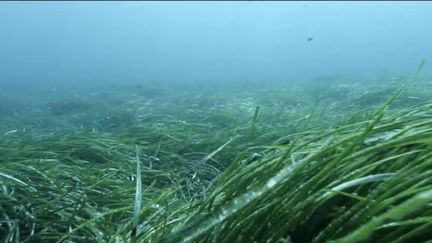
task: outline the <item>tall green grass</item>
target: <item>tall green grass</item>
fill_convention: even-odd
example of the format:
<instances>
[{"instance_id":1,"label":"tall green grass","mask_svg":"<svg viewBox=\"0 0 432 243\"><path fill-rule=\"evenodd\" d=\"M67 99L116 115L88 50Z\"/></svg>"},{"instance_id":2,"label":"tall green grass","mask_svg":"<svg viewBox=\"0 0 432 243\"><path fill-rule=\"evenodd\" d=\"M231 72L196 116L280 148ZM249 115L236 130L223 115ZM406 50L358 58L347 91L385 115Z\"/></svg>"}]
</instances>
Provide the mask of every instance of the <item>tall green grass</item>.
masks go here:
<instances>
[{"instance_id":1,"label":"tall green grass","mask_svg":"<svg viewBox=\"0 0 432 243\"><path fill-rule=\"evenodd\" d=\"M365 95L353 85L350 97L321 96L318 101L309 97L310 86L287 89L258 89L235 93L215 92L211 95L201 95L196 91L186 95L147 98L119 93L114 99L126 101L113 106L95 103L81 112L75 109L73 114L54 115L40 109L0 122L0 240L4 242L280 242L376 242L422 242L432 237L431 182L432 157L432 105L424 88L426 83L414 82L420 67L407 86L386 94L387 101L363 100L361 104L354 101ZM388 89L388 85L365 85L361 89L369 89L369 95ZM423 97L411 106L399 101L410 100L410 96ZM328 94L334 94L333 85L319 89Z\"/></svg>"}]
</instances>

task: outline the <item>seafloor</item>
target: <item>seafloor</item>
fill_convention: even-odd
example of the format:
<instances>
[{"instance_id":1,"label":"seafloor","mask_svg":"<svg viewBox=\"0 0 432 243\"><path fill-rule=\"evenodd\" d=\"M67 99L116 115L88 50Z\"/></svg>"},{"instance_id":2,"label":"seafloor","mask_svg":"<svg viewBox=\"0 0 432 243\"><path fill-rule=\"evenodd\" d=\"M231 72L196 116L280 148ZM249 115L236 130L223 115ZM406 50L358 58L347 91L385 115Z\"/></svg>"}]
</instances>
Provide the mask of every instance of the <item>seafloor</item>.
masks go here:
<instances>
[{"instance_id":1,"label":"seafloor","mask_svg":"<svg viewBox=\"0 0 432 243\"><path fill-rule=\"evenodd\" d=\"M0 242L300 242L421 242L432 238L432 77L421 77L414 80L409 76L357 79L334 76L308 82L286 83L256 82L205 84L184 83L170 84L108 85L72 87L15 87L13 91L4 87L0 93Z\"/></svg>"}]
</instances>

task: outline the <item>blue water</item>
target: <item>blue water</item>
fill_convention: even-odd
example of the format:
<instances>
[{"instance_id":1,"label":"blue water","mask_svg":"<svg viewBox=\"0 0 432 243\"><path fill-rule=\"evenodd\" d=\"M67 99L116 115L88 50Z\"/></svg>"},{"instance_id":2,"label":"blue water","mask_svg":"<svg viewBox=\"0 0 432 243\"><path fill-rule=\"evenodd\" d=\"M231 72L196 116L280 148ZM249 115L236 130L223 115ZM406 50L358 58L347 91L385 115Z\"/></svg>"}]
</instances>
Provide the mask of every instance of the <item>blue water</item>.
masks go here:
<instances>
[{"instance_id":1,"label":"blue water","mask_svg":"<svg viewBox=\"0 0 432 243\"><path fill-rule=\"evenodd\" d=\"M150 82L195 82L199 83L248 81L261 82L273 81L280 82L318 78L327 75L366 76L397 75L412 71L422 59L432 60L432 2L255 2L251 1L235 2L0 2L0 84L15 84L52 85L96 83L132 84Z\"/></svg>"}]
</instances>

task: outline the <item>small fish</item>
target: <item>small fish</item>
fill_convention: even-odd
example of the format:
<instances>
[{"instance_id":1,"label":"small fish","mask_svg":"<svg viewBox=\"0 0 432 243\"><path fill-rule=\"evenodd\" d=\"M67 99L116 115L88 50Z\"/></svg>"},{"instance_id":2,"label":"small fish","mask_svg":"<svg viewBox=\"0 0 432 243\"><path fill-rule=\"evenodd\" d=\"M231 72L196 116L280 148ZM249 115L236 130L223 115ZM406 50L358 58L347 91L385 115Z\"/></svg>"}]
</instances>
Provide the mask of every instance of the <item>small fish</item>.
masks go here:
<instances>
[{"instance_id":1,"label":"small fish","mask_svg":"<svg viewBox=\"0 0 432 243\"><path fill-rule=\"evenodd\" d=\"M310 38L307 38L308 43L309 42L313 40L315 38L311 37L308 37Z\"/></svg>"}]
</instances>

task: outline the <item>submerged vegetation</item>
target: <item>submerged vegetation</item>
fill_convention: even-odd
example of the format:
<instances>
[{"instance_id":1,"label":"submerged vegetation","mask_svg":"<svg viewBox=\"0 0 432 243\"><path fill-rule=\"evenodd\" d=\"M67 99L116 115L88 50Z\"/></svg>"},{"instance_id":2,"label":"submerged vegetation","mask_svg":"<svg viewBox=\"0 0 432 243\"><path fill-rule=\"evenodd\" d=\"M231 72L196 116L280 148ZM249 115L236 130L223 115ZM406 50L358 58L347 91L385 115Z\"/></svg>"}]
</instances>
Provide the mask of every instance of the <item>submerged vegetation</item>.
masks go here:
<instances>
[{"instance_id":1,"label":"submerged vegetation","mask_svg":"<svg viewBox=\"0 0 432 243\"><path fill-rule=\"evenodd\" d=\"M186 87L184 92L169 90L159 91L160 96L147 96L143 86L138 89L80 93L79 99L52 97L25 109L20 106L20 113L1 120L0 130L0 242L201 242L377 242L421 242L432 238L432 98L427 89L432 84L429 78L418 79L406 89L401 90L402 83L344 80L339 78L301 85L260 88L198 90ZM2 106L5 113L11 112Z\"/></svg>"}]
</instances>

